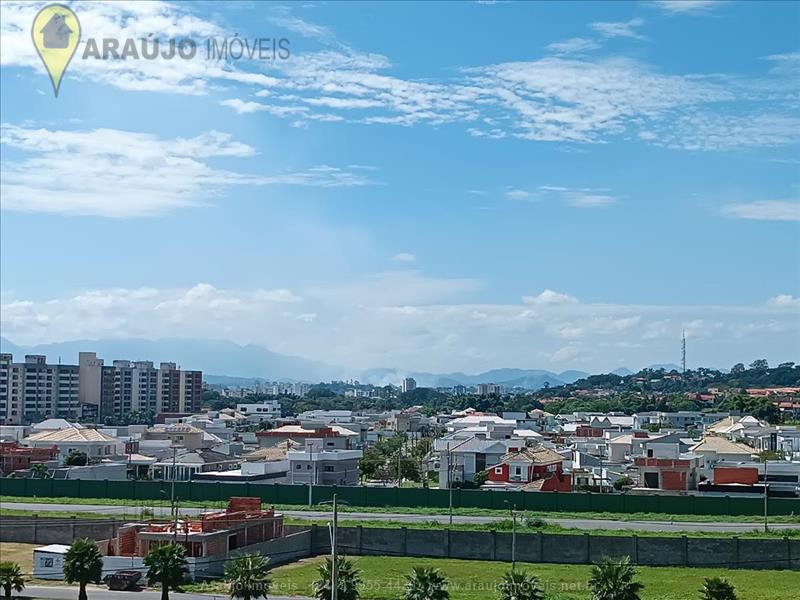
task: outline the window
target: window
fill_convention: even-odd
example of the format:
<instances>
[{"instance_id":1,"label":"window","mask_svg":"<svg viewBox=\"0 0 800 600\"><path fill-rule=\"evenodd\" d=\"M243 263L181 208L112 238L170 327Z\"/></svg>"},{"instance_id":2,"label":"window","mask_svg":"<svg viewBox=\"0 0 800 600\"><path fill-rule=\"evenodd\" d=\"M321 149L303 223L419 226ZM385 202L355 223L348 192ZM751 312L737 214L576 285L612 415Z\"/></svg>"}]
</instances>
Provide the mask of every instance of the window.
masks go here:
<instances>
[{"instance_id":1,"label":"window","mask_svg":"<svg viewBox=\"0 0 800 600\"><path fill-rule=\"evenodd\" d=\"M503 468L501 467L495 467L494 471L495 473L496 474L501 475L503 472Z\"/></svg>"},{"instance_id":2,"label":"window","mask_svg":"<svg viewBox=\"0 0 800 600\"><path fill-rule=\"evenodd\" d=\"M519 466L514 466L514 474L517 476L521 476L522 474L522 468Z\"/></svg>"},{"instance_id":3,"label":"window","mask_svg":"<svg viewBox=\"0 0 800 600\"><path fill-rule=\"evenodd\" d=\"M297 469L295 470L300 470L302 469L302 465L298 464L297 464L295 468Z\"/></svg>"},{"instance_id":4,"label":"window","mask_svg":"<svg viewBox=\"0 0 800 600\"><path fill-rule=\"evenodd\" d=\"M326 465L324 468L324 471L327 472L334 472L334 467L330 465Z\"/></svg>"}]
</instances>

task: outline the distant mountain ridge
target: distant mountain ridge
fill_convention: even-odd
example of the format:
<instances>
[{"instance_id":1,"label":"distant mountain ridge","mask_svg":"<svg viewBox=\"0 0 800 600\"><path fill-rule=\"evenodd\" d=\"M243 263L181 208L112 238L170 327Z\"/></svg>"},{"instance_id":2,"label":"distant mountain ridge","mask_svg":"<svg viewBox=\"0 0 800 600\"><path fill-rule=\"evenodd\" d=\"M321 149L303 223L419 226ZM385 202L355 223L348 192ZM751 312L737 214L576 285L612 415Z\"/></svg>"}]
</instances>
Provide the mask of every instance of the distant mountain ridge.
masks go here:
<instances>
[{"instance_id":1,"label":"distant mountain ridge","mask_svg":"<svg viewBox=\"0 0 800 600\"><path fill-rule=\"evenodd\" d=\"M115 359L148 360L155 362L174 362L186 369L203 370L205 380L216 385L247 386L258 380L319 382L354 378L361 382L376 385L398 384L404 377L412 376L420 387L452 387L457 385L472 386L482 383L500 384L509 389L516 387L533 390L573 383L591 374L583 371L569 370L558 373L540 369L504 368L492 369L478 374L413 372L392 368L373 368L355 374L342 367L300 357L280 354L254 344L242 345L223 340L172 338L153 340L146 339L76 340L27 347L18 345L0 336L0 351L13 354L16 360L21 361L26 353L46 355L49 361L76 365L80 351L94 351L109 364ZM623 376L634 373L624 366L612 372ZM677 369L677 365L655 365L651 368Z\"/></svg>"}]
</instances>

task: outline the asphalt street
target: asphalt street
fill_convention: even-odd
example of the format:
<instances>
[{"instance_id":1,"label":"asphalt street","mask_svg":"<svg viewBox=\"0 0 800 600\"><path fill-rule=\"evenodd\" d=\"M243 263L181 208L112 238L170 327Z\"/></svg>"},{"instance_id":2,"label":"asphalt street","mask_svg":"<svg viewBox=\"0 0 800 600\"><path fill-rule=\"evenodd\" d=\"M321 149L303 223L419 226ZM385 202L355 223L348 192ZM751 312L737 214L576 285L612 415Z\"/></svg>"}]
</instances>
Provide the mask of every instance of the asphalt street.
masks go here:
<instances>
[{"instance_id":1,"label":"asphalt street","mask_svg":"<svg viewBox=\"0 0 800 600\"><path fill-rule=\"evenodd\" d=\"M589 529L632 530L662 532L699 531L744 532L763 527L763 521L755 521L748 523L735 522L623 521L607 519L592 519L545 517L546 522L568 528ZM31 510L43 515L49 511L78 513L86 512L116 515L135 515L141 510L141 506L123 506L39 503L32 502L18 503L1 502L0 507L8 509ZM393 513L351 512L341 512L340 520L394 521L410 523L436 521L445 525L450 521L447 514L430 515ZM291 517L322 520L331 518L331 512L317 510L303 511L289 510L280 512ZM453 515L453 524L473 523L482 524L497 521L498 517ZM800 529L800 524L770 523L770 529ZM196 515L209 509L191 508L179 508L181 514ZM169 506L150 506L157 515L169 515Z\"/></svg>"},{"instance_id":2,"label":"asphalt street","mask_svg":"<svg viewBox=\"0 0 800 600\"><path fill-rule=\"evenodd\" d=\"M111 591L104 586L88 585L87 590L88 600L161 600L161 591ZM78 586L26 586L24 591L20 598L31 598L53 600L76 600L78 596ZM229 596L225 594L190 594L170 592L170 600L229 600ZM295 596L284 596L274 595L270 593L269 600L307 600L303 597Z\"/></svg>"}]
</instances>

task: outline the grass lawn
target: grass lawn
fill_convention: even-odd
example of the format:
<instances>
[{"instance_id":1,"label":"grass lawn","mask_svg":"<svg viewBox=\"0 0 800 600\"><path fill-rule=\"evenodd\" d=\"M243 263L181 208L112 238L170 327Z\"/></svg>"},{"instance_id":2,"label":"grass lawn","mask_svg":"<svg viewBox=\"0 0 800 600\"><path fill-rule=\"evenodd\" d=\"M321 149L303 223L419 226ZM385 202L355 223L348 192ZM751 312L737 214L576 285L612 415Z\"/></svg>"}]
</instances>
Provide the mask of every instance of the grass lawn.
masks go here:
<instances>
[{"instance_id":1,"label":"grass lawn","mask_svg":"<svg viewBox=\"0 0 800 600\"><path fill-rule=\"evenodd\" d=\"M719 522L753 523L756 527L760 520L759 516L723 515L673 515L661 513L554 512L542 512L526 511L524 515L532 517L553 518L605 519L627 521ZM26 497L0 496L0 504L7 503L75 504L144 507L168 506L165 502L124 499L95 498L39 497ZM340 506L340 512L385 513L433 515L447 514L447 509L438 507L408 507L392 506L374 507ZM499 510L475 508L455 508L452 514L467 516L485 516L501 518L508 518L508 510ZM199 501L188 501L180 500L180 507L205 508L223 508L227 502ZM307 505L290 505L276 504L276 509L297 511L310 510L330 510L330 505L316 505L309 509ZM778 515L769 517L772 523L800 523L800 515Z\"/></svg>"},{"instance_id":2,"label":"grass lawn","mask_svg":"<svg viewBox=\"0 0 800 600\"><path fill-rule=\"evenodd\" d=\"M497 597L496 587L501 580L503 573L511 567L508 563L397 557L354 557L362 579L361 600L392 600L401 597L405 577L415 565L438 568L450 579L451 600L490 600ZM639 580L645 585L642 600L689 600L696 599L704 577L723 576L736 586L738 595L743 600L786 600L798 597L798 573L789 571L769 571L681 568L641 567L639 571ZM586 565L518 564L516 568L526 570L538 576L549 600L590 600L590 594L586 585L591 567ZM316 567L323 560L317 557L273 569L273 594L312 596L311 584L317 577Z\"/></svg>"}]
</instances>

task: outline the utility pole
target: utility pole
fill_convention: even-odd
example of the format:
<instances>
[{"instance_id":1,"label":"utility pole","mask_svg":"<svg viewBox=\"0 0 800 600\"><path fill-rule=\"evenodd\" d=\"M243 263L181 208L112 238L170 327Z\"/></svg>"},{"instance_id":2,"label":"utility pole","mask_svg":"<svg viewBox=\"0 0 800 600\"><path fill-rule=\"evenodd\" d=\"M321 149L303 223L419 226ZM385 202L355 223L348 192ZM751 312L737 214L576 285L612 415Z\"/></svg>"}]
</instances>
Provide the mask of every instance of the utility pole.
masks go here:
<instances>
[{"instance_id":1,"label":"utility pole","mask_svg":"<svg viewBox=\"0 0 800 600\"><path fill-rule=\"evenodd\" d=\"M316 463L314 459L313 446L312 444L309 448L312 465L312 479L309 483L309 487L308 494L309 492L308 501L308 505L310 509L313 504L313 486L316 481Z\"/></svg>"},{"instance_id":2,"label":"utility pole","mask_svg":"<svg viewBox=\"0 0 800 600\"><path fill-rule=\"evenodd\" d=\"M511 558L511 569L512 575L515 571L515 561L516 549L516 521L517 517L516 508L515 504L512 509L512 535Z\"/></svg>"},{"instance_id":3,"label":"utility pole","mask_svg":"<svg viewBox=\"0 0 800 600\"><path fill-rule=\"evenodd\" d=\"M764 531L767 532L768 530L768 486L767 481L768 461L765 454L764 469Z\"/></svg>"},{"instance_id":4,"label":"utility pole","mask_svg":"<svg viewBox=\"0 0 800 600\"><path fill-rule=\"evenodd\" d=\"M337 537L338 531L338 513L337 494L333 493L333 524L331 536L331 552L332 556L331 561L331 600L337 600L338 592L337 588L338 584Z\"/></svg>"},{"instance_id":5,"label":"utility pole","mask_svg":"<svg viewBox=\"0 0 800 600\"><path fill-rule=\"evenodd\" d=\"M453 523L453 500L452 477L452 468L451 459L450 444L448 441L447 446L446 454L447 458L447 481L449 496L449 526L452 527Z\"/></svg>"},{"instance_id":6,"label":"utility pole","mask_svg":"<svg viewBox=\"0 0 800 600\"><path fill-rule=\"evenodd\" d=\"M177 528L178 514L175 497L176 462L176 457L177 447L173 445L172 449L173 451L172 475L171 488L171 511L173 516L174 542L177 542Z\"/></svg>"}]
</instances>

